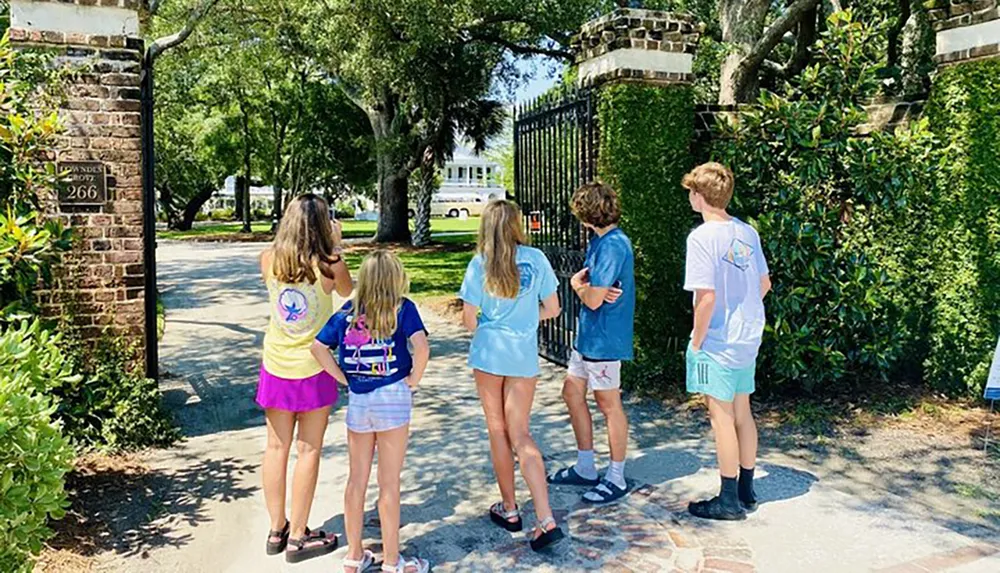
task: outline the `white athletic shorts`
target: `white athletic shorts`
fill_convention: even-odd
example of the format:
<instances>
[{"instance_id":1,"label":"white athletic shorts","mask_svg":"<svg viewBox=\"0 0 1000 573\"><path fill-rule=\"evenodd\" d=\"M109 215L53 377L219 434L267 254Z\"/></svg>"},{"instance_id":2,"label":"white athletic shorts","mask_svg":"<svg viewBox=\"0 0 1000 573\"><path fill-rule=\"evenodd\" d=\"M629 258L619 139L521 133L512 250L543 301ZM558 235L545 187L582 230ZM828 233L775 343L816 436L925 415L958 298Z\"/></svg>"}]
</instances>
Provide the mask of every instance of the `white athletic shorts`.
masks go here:
<instances>
[{"instance_id":1,"label":"white athletic shorts","mask_svg":"<svg viewBox=\"0 0 1000 573\"><path fill-rule=\"evenodd\" d=\"M621 361L586 361L580 353L573 350L568 366L568 372L569 376L587 381L588 387L591 391L616 390L621 387Z\"/></svg>"},{"instance_id":2,"label":"white athletic shorts","mask_svg":"<svg viewBox=\"0 0 1000 573\"><path fill-rule=\"evenodd\" d=\"M412 391L403 379L395 383L377 389L369 393L357 394L352 391L349 395L349 401L346 419L346 424L349 430L358 433L384 432L401 427L409 423L411 419L412 403Z\"/></svg>"}]
</instances>

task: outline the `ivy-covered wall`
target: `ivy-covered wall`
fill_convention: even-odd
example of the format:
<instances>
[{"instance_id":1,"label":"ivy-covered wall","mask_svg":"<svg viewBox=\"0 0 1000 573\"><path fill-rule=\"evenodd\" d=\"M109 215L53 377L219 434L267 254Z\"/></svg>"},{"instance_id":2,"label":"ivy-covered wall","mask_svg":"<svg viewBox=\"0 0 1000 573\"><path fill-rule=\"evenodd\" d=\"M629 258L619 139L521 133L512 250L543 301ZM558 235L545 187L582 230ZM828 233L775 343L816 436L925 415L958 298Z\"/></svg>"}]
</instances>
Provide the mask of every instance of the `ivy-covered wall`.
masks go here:
<instances>
[{"instance_id":1,"label":"ivy-covered wall","mask_svg":"<svg viewBox=\"0 0 1000 573\"><path fill-rule=\"evenodd\" d=\"M942 69L935 79L926 112L932 127L945 149L940 165L934 213L934 236L926 239L932 241L936 255L934 284L935 290L926 373L929 382L940 389L951 392L979 392L985 382L1000 326L1000 97L1000 58L959 64Z\"/></svg>"},{"instance_id":2,"label":"ivy-covered wall","mask_svg":"<svg viewBox=\"0 0 1000 573\"><path fill-rule=\"evenodd\" d=\"M691 150L694 137L694 100L691 86L682 85L654 86L621 82L601 88L598 114L601 133L599 175L619 192L623 211L622 228L632 240L636 258L637 304L635 324L636 361L626 369L626 383L633 389L657 391L683 388L683 355L691 328L691 295L682 291L686 236L697 223L679 180L693 165Z\"/></svg>"}]
</instances>

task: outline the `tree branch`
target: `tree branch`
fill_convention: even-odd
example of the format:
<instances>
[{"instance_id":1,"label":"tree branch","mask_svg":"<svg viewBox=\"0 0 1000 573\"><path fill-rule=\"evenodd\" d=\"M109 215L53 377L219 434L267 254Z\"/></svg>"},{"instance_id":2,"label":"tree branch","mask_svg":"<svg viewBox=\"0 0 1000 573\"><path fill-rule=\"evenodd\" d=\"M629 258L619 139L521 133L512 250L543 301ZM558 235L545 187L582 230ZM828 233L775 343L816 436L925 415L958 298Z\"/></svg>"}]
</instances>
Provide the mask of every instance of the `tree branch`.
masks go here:
<instances>
[{"instance_id":1,"label":"tree branch","mask_svg":"<svg viewBox=\"0 0 1000 573\"><path fill-rule=\"evenodd\" d=\"M747 55L740 61L741 75L745 77L753 74L761 65L774 48L782 39L785 34L798 24L800 20L818 4L818 0L795 0L787 9L784 14L780 17L769 27Z\"/></svg>"},{"instance_id":2,"label":"tree branch","mask_svg":"<svg viewBox=\"0 0 1000 573\"><path fill-rule=\"evenodd\" d=\"M566 50L551 49L534 46L527 46L515 43L505 39L497 35L473 33L470 40L494 44L505 48L518 55L540 55L554 58L567 60L571 62L574 60L574 54Z\"/></svg>"},{"instance_id":3,"label":"tree branch","mask_svg":"<svg viewBox=\"0 0 1000 573\"><path fill-rule=\"evenodd\" d=\"M162 3L162 0L149 0L147 11L150 16L155 16L157 13Z\"/></svg>"},{"instance_id":4,"label":"tree branch","mask_svg":"<svg viewBox=\"0 0 1000 573\"><path fill-rule=\"evenodd\" d=\"M192 34L200 22L217 3L220 0L202 0L190 13L187 21L182 29L173 34L159 38L151 43L147 50L147 57L152 62L165 51L181 44Z\"/></svg>"}]
</instances>

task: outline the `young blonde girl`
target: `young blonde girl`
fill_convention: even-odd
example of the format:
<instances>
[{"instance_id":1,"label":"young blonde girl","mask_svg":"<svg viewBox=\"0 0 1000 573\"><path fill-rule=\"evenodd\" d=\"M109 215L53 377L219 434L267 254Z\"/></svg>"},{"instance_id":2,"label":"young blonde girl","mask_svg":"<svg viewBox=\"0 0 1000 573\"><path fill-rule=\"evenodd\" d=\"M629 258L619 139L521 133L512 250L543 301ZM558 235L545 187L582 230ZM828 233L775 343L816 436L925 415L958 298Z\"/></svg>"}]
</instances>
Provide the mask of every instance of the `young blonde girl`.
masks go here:
<instances>
[{"instance_id":1,"label":"young blonde girl","mask_svg":"<svg viewBox=\"0 0 1000 573\"><path fill-rule=\"evenodd\" d=\"M379 455L377 479L379 487L378 507L383 541L383 571L401 573L426 573L430 567L426 559L405 560L399 555L400 476L408 441L413 391L418 386L427 365L430 353L427 334L415 304L405 297L408 283L402 264L396 256L386 251L377 251L363 261L359 271L356 296L334 315L316 337L312 352L328 373L349 386L350 397L347 415L349 461L350 467L344 506L348 552L342 564L348 573L361 573L374 562L374 555L362 546L364 502L376 447ZM330 349L337 349L337 360L332 355Z\"/></svg>"},{"instance_id":2,"label":"young blonde girl","mask_svg":"<svg viewBox=\"0 0 1000 573\"><path fill-rule=\"evenodd\" d=\"M502 200L489 203L481 218L477 254L469 264L460 293L463 303L463 324L474 333L468 363L473 370L486 419L494 469L502 500L490 508L489 514L493 522L509 531L520 531L523 526L515 496L513 450L517 453L522 475L527 483L535 505L536 524L531 541L531 548L538 551L563 538L563 533L555 523L549 503L545 469L541 453L529 432L530 414L539 370L537 333L539 321L559 316L558 283L550 263L541 251L527 246L522 227L520 210L511 202Z\"/></svg>"},{"instance_id":3,"label":"young blonde girl","mask_svg":"<svg viewBox=\"0 0 1000 573\"><path fill-rule=\"evenodd\" d=\"M256 401L265 411L267 426L267 443L262 468L264 493L271 524L266 546L268 555L285 553L287 562L298 562L335 551L338 539L321 531L309 531L306 525L314 495L323 440L331 408L338 398L337 382L309 352L315 336L352 288L350 274L340 254L340 226L330 221L326 202L318 196L306 194L295 198L286 210L272 246L261 254L260 269L269 292L270 320L265 337ZM298 454L292 486L291 520L286 518L285 507L287 465L296 425Z\"/></svg>"}]
</instances>

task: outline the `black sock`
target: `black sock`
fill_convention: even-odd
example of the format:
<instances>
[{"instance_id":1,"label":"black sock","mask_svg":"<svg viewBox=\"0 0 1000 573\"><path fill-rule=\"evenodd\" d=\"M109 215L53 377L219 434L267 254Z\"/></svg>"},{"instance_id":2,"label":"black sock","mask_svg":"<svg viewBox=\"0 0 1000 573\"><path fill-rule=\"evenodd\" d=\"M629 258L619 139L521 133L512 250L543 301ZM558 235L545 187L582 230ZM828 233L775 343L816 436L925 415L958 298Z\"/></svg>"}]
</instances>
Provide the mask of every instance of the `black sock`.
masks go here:
<instances>
[{"instance_id":1,"label":"black sock","mask_svg":"<svg viewBox=\"0 0 1000 573\"><path fill-rule=\"evenodd\" d=\"M741 466L738 483L738 492L740 501L747 503L751 503L756 502L756 496L753 487L754 468L746 469Z\"/></svg>"},{"instance_id":2,"label":"black sock","mask_svg":"<svg viewBox=\"0 0 1000 573\"><path fill-rule=\"evenodd\" d=\"M738 491L738 482L736 477L727 477L723 476L721 479L722 483L720 493L720 500L725 504L736 504L739 502Z\"/></svg>"}]
</instances>

